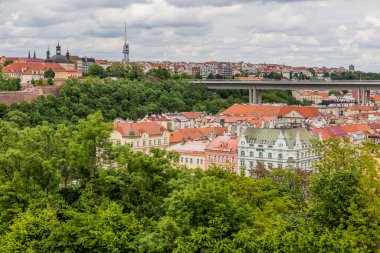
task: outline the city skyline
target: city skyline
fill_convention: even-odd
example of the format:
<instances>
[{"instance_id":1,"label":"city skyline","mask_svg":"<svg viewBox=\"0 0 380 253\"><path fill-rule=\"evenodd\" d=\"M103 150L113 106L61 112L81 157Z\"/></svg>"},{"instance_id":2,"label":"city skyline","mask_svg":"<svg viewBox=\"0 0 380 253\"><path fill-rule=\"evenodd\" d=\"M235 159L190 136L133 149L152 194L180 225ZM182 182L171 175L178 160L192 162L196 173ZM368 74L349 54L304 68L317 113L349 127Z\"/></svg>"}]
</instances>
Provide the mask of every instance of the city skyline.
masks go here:
<instances>
[{"instance_id":1,"label":"city skyline","mask_svg":"<svg viewBox=\"0 0 380 253\"><path fill-rule=\"evenodd\" d=\"M52 45L58 40L69 47L72 54L121 61L122 55L121 49L124 42L124 21L127 21L128 40L131 52L131 60L161 61L165 60L202 62L211 60L236 62L241 61L256 63L276 63L297 66L347 66L354 63L358 70L380 72L380 46L375 43L379 40L380 24L380 4L373 0L356 2L352 1L242 1L193 1L189 4L176 0L129 1L123 4L117 1L92 1L90 6L74 1L64 1L49 2L38 0L32 1L18 0L11 3L0 3L0 14L2 34L0 36L0 55L13 56L26 56L28 51L37 51L37 57L44 58L47 46Z\"/></svg>"}]
</instances>

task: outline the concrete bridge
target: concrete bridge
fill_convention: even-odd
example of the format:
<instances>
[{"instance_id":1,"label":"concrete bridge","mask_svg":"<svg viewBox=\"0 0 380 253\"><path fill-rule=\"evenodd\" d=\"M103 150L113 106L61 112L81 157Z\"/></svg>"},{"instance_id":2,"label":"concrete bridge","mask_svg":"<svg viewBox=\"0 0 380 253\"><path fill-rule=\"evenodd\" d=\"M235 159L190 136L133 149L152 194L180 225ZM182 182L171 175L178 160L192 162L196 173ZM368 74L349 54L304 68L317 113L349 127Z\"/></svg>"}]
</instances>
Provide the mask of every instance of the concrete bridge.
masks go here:
<instances>
[{"instance_id":1,"label":"concrete bridge","mask_svg":"<svg viewBox=\"0 0 380 253\"><path fill-rule=\"evenodd\" d=\"M205 84L210 89L249 89L249 102L255 104L261 104L261 91L264 90L357 90L358 94L357 103L363 105L370 100L370 90L380 90L380 80L372 81L311 81L307 80L297 81L271 80L249 81L227 80L194 80L190 83L199 84Z\"/></svg>"}]
</instances>

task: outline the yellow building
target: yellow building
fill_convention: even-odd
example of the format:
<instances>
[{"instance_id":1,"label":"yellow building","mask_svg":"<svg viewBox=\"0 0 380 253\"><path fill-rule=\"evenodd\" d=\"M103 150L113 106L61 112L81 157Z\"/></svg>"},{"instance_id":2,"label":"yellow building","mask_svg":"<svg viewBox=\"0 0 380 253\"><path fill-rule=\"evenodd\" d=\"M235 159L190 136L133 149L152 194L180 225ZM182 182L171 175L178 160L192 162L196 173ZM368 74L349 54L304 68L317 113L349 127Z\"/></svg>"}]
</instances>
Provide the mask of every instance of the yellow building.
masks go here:
<instances>
[{"instance_id":1,"label":"yellow building","mask_svg":"<svg viewBox=\"0 0 380 253\"><path fill-rule=\"evenodd\" d=\"M166 128L161 126L155 122L140 122L136 123L126 122L114 122L114 130L111 134L111 141L123 145L130 145L134 150L141 151L148 153L151 147L155 147L165 149L169 146L169 133Z\"/></svg>"}]
</instances>

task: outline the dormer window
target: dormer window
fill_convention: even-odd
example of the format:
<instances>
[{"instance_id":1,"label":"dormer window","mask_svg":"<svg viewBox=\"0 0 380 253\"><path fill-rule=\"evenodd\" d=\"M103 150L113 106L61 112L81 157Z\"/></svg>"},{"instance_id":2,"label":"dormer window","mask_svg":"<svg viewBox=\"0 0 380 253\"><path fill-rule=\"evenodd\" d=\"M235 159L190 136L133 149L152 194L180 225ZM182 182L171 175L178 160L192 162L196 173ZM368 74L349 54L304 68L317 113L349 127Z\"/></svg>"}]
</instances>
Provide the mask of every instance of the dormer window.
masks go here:
<instances>
[{"instance_id":1,"label":"dormer window","mask_svg":"<svg viewBox=\"0 0 380 253\"><path fill-rule=\"evenodd\" d=\"M265 144L267 142L265 140L261 140L260 143L261 144Z\"/></svg>"}]
</instances>

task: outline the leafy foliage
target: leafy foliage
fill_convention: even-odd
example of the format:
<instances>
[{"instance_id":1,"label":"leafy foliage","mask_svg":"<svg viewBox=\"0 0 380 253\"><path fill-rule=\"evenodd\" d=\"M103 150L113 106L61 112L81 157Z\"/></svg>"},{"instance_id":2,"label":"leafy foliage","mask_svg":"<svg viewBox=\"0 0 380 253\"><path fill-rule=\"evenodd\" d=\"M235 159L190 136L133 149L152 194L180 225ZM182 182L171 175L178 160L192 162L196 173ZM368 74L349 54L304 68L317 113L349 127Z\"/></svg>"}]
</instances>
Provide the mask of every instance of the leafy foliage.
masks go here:
<instances>
[{"instance_id":1,"label":"leafy foliage","mask_svg":"<svg viewBox=\"0 0 380 253\"><path fill-rule=\"evenodd\" d=\"M17 129L13 123L0 121L0 252L374 252L379 248L380 222L380 184L378 178L378 165L372 157L374 146L355 147L345 141L331 140L319 144L323 149L317 172L308 178L309 191L303 192L303 175L300 171L276 170L257 179L239 176L217 168L206 171L175 167L177 156L164 150L152 149L152 155L132 151L129 146L111 145L108 140L111 129L100 113L95 113L73 125L53 125L45 123L34 128ZM345 161L333 162L342 156L347 156Z\"/></svg>"}]
</instances>

